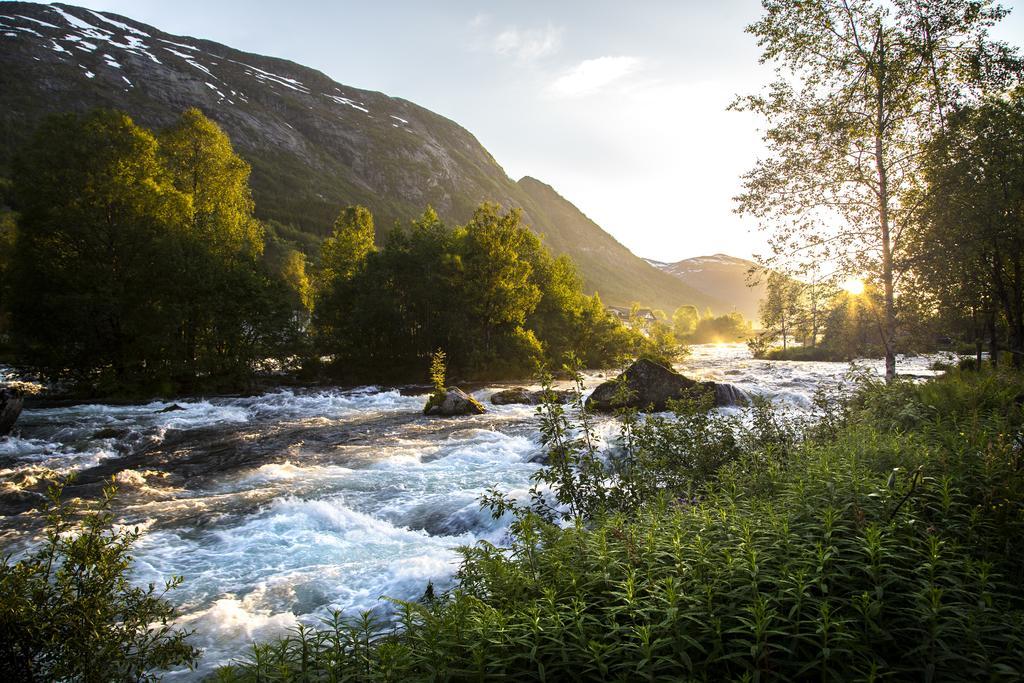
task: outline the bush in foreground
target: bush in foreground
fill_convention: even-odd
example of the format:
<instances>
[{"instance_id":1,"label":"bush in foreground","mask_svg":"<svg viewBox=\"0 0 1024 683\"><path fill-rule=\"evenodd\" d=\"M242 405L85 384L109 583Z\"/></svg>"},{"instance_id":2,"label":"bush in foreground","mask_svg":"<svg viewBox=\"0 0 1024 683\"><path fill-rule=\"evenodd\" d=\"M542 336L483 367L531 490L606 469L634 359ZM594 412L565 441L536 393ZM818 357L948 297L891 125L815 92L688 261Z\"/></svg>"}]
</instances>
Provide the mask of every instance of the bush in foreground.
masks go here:
<instances>
[{"instance_id":1,"label":"bush in foreground","mask_svg":"<svg viewBox=\"0 0 1024 683\"><path fill-rule=\"evenodd\" d=\"M592 473L586 425L545 414L546 437L555 457L541 475L559 500L581 500L589 515L556 524L559 509L543 503L524 508L496 496L488 500L499 512L512 509L515 515L507 548L482 542L464 550L458 588L445 595L398 603L398 624L337 620L324 631L301 630L277 643L257 646L249 660L218 673L222 680L617 680L832 679L1019 680L1024 674L1024 484L1019 375L953 374L926 384L867 382L842 406L826 400L814 424L797 424L762 409L743 424L700 414L693 405L680 405L677 418L639 424L627 416L623 439L607 466L628 475L601 480ZM645 482L636 498L621 495L631 477ZM630 474L622 463L631 459L645 466Z\"/></svg>"},{"instance_id":2,"label":"bush in foreground","mask_svg":"<svg viewBox=\"0 0 1024 683\"><path fill-rule=\"evenodd\" d=\"M9 555L0 560L0 668L11 681L73 681L92 682L158 680L155 670L194 664L200 652L187 643L188 633L173 628L174 609L164 600L164 595L182 582L175 577L159 591L152 584L144 589L131 585L127 577L132 561L130 550L139 532L115 528L110 507L116 489L108 487L98 508L75 520L76 507L61 500L61 487L53 487L50 492L45 540L39 549L15 563Z\"/></svg>"}]
</instances>

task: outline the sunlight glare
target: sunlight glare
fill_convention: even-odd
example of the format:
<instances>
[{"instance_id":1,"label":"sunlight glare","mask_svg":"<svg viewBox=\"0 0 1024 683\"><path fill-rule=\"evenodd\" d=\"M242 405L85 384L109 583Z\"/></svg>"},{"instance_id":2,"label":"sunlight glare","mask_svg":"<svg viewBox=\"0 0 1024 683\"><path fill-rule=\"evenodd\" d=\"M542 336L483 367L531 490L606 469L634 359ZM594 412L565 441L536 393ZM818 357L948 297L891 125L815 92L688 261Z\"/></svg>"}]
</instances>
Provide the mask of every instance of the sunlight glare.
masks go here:
<instances>
[{"instance_id":1,"label":"sunlight glare","mask_svg":"<svg viewBox=\"0 0 1024 683\"><path fill-rule=\"evenodd\" d=\"M862 295L865 289L865 284L863 280L859 278L851 278L842 283L842 289L852 295Z\"/></svg>"}]
</instances>

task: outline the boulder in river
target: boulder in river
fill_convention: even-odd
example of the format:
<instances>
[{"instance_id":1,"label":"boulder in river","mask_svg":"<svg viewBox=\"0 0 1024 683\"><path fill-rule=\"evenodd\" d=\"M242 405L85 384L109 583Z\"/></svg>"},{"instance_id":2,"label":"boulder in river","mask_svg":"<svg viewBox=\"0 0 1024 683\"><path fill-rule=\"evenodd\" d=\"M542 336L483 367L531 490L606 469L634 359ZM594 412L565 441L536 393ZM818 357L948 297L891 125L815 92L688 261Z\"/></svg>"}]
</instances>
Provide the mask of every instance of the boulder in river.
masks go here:
<instances>
[{"instance_id":1,"label":"boulder in river","mask_svg":"<svg viewBox=\"0 0 1024 683\"><path fill-rule=\"evenodd\" d=\"M105 427L96 431L92 434L92 438L101 440L112 439L118 439L123 438L128 435L129 429L125 428L109 427Z\"/></svg>"},{"instance_id":2,"label":"boulder in river","mask_svg":"<svg viewBox=\"0 0 1024 683\"><path fill-rule=\"evenodd\" d=\"M597 411L610 411L620 408L634 408L640 410L665 411L669 401L681 399L691 390L696 389L713 393L715 406L744 405L748 399L741 390L729 384L712 382L701 382L684 376L662 365L646 359L639 359L617 378L599 385L593 392L587 402L588 407ZM621 400L619 383L624 381L629 395L625 400Z\"/></svg>"},{"instance_id":3,"label":"boulder in river","mask_svg":"<svg viewBox=\"0 0 1024 683\"><path fill-rule=\"evenodd\" d=\"M485 413L487 409L474 398L457 387L449 387L442 396L432 395L424 408L424 415L455 416L481 414Z\"/></svg>"},{"instance_id":4,"label":"boulder in river","mask_svg":"<svg viewBox=\"0 0 1024 683\"><path fill-rule=\"evenodd\" d=\"M712 384L714 388L716 406L744 406L750 403L749 396L741 389L732 384L719 382L708 382L707 384Z\"/></svg>"},{"instance_id":5,"label":"boulder in river","mask_svg":"<svg viewBox=\"0 0 1024 683\"><path fill-rule=\"evenodd\" d=\"M0 436L5 436L10 433L22 410L24 402L24 392L16 387L8 386L0 387Z\"/></svg>"},{"instance_id":6,"label":"boulder in river","mask_svg":"<svg viewBox=\"0 0 1024 683\"><path fill-rule=\"evenodd\" d=\"M545 390L530 391L522 387L517 387L497 392L491 396L491 403L495 405L521 404L528 405L537 405L541 403L544 398ZM551 397L555 402L562 403L568 402L572 396L572 392L568 390L552 390L549 391Z\"/></svg>"},{"instance_id":7,"label":"boulder in river","mask_svg":"<svg viewBox=\"0 0 1024 683\"><path fill-rule=\"evenodd\" d=\"M175 403L162 409L156 412L161 413L167 413L181 411L187 410L180 405Z\"/></svg>"}]
</instances>

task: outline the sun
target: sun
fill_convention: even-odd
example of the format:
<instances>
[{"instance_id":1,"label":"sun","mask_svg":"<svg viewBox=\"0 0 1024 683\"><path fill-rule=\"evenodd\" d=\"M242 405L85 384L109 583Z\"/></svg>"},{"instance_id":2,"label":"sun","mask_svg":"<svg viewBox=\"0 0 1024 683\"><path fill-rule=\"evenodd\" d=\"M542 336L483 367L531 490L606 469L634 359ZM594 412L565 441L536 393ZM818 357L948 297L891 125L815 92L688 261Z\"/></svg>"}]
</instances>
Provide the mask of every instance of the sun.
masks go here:
<instances>
[{"instance_id":1,"label":"sun","mask_svg":"<svg viewBox=\"0 0 1024 683\"><path fill-rule=\"evenodd\" d=\"M842 285L843 290L852 295L859 295L863 293L865 289L865 284L863 280L859 278L849 278Z\"/></svg>"}]
</instances>

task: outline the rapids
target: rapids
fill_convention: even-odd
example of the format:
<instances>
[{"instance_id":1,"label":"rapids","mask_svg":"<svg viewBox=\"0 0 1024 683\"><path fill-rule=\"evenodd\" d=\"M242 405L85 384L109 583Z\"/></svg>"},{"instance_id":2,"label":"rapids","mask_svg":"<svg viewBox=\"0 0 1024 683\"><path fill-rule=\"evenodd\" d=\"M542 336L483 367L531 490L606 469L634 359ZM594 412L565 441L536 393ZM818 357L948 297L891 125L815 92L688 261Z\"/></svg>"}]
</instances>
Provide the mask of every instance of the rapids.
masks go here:
<instances>
[{"instance_id":1,"label":"rapids","mask_svg":"<svg viewBox=\"0 0 1024 683\"><path fill-rule=\"evenodd\" d=\"M186 577L183 586L170 595L182 614L181 625L197 630L193 641L206 650L199 671L170 676L192 680L237 656L255 639L267 639L300 622L313 623L333 608L348 612L379 607L381 595L407 599L421 596L429 580L440 590L450 587L459 556L455 548L484 539L501 543L506 523L479 509L478 498L492 485L524 498L541 452L534 407L491 405L488 399L497 386L473 392L489 409L486 415L458 418L424 418L420 412L427 398L379 388L279 390L252 397L175 401L181 410L162 412L173 404L159 401L129 406L85 405L24 411L12 436L0 440L0 544L16 551L25 549L39 529L35 508L42 477L76 472L70 493L93 497L111 475L119 482L118 521L143 531L134 549L136 581L159 583L174 574ZM843 363L760 361L752 359L745 345L695 346L680 371L695 378L729 382L797 410L807 410L816 387L842 377L851 367ZM926 377L934 357L901 358L900 371ZM871 372L882 373L882 362L871 360L857 364ZM598 428L608 435L616 429L610 418L600 418ZM588 389L605 379L603 374L587 375Z\"/></svg>"}]
</instances>

